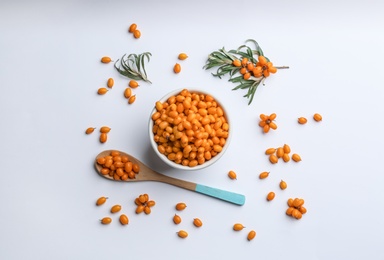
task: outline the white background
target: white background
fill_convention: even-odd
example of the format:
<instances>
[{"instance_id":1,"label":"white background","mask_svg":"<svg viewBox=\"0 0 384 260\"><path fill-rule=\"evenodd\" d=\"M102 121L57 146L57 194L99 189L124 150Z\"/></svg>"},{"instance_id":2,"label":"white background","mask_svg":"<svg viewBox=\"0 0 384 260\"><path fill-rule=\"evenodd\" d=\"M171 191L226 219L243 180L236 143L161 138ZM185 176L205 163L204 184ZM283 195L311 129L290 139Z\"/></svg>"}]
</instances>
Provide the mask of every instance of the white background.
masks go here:
<instances>
[{"instance_id":1,"label":"white background","mask_svg":"<svg viewBox=\"0 0 384 260\"><path fill-rule=\"evenodd\" d=\"M384 5L381 1L92 1L4 1L0 2L0 163L0 259L246 259L384 259L383 194L384 174L382 165L384 144L382 119L384 91L383 66L383 45ZM201 88L220 99L228 109L232 122L233 137L229 148L219 162L201 171L185 172L170 169L151 151L147 130L149 114L155 102L168 92L179 88ZM99 177L93 167L94 157L103 149L119 149L133 154L154 169L171 176L243 194L247 197L245 206L238 206L161 183L116 183ZM242 90L232 91L234 85L225 78L219 80L203 69L208 54L220 48L235 49L250 38L257 40L267 56L277 65L288 65L291 69L280 71L266 80L266 86L260 86L252 104L248 106ZM141 53L145 51L153 53L146 69L153 84L142 83L134 92L138 96L135 104L129 106L122 94L129 80L118 75L111 64L100 64L101 56L109 56L116 60L126 53ZM280 146L285 143L302 156L302 162L270 164L264 152L267 148ZM302 197L309 212L298 221L285 216L286 202L289 197ZM135 215L133 199L145 192L157 203L150 215ZM258 126L259 114L277 113L277 130L264 135ZM83 133L88 126L100 127L104 125L112 127L107 144L99 144L97 131L88 136ZM120 226L118 216L108 213L113 204L121 204L130 221L129 226ZM174 205L181 201L188 204L187 210L178 213L184 221L178 226L173 223ZM104 86L109 77L115 78L115 86L104 96L96 95L97 88ZM186 52L190 58L181 62L182 72L176 76L172 70L180 52ZM137 40L126 31L131 23L137 23L143 37ZM110 197L103 207L95 207L95 200L102 195ZM175 234L180 229L188 230L190 236L183 241ZM232 227L237 221L247 227L241 232L233 232ZM276 191L276 199L269 203L264 199L269 191ZM246 240L247 233L254 228L258 236L251 242ZM114 221L105 227L98 220L109 215ZM271 171L270 178L260 181L257 175L263 171ZM314 122L311 117L316 111L324 116L321 123ZM205 223L199 230L191 222L196 216ZM238 178L235 182L227 177L228 170L236 170ZM287 182L288 188L282 192L277 186L281 178ZM299 115L309 118L306 125L296 124Z\"/></svg>"}]
</instances>

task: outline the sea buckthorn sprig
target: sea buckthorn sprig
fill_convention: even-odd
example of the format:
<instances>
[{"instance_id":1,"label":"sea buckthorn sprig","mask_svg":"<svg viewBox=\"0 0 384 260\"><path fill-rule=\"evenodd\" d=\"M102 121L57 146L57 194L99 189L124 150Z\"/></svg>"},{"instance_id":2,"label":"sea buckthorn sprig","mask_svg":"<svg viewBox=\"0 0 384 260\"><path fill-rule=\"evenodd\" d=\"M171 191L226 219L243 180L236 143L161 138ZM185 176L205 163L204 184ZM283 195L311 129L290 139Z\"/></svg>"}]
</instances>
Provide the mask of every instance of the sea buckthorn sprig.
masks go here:
<instances>
[{"instance_id":1,"label":"sea buckthorn sprig","mask_svg":"<svg viewBox=\"0 0 384 260\"><path fill-rule=\"evenodd\" d=\"M205 65L203 68L207 70L218 66L216 73L212 73L213 76L221 78L223 76L227 74L230 76L229 82L239 84L232 90L242 89L246 89L249 91L243 96L249 99L249 104L251 104L258 86L262 83L264 84L265 79L270 76L271 73L276 73L278 69L286 69L290 67L286 66L276 67L264 54L258 43L254 40L250 39L245 42L252 42L255 46L255 50L246 45L242 45L236 50L231 50L227 51L223 48L213 52L209 55ZM234 77L237 73L242 75Z\"/></svg>"},{"instance_id":2,"label":"sea buckthorn sprig","mask_svg":"<svg viewBox=\"0 0 384 260\"><path fill-rule=\"evenodd\" d=\"M147 194L141 194L134 201L136 205L137 206L135 211L137 215L143 212L147 215L151 213L151 207L155 206L155 204L156 204L154 200L149 200L149 195Z\"/></svg>"},{"instance_id":3,"label":"sea buckthorn sprig","mask_svg":"<svg viewBox=\"0 0 384 260\"><path fill-rule=\"evenodd\" d=\"M299 220L300 219L301 219L303 215L307 212L307 209L303 206L304 204L304 200L301 198L289 198L287 202L288 208L286 211L286 213L287 215Z\"/></svg>"},{"instance_id":4,"label":"sea buckthorn sprig","mask_svg":"<svg viewBox=\"0 0 384 260\"><path fill-rule=\"evenodd\" d=\"M263 132L266 133L268 133L270 129L276 130L277 128L277 126L275 122L272 122L276 119L276 115L277 114L273 113L270 115L260 114L260 119L259 126L263 128Z\"/></svg>"},{"instance_id":5,"label":"sea buckthorn sprig","mask_svg":"<svg viewBox=\"0 0 384 260\"><path fill-rule=\"evenodd\" d=\"M150 83L152 82L148 79L147 74L145 68L145 60L150 61L150 56L153 55L149 52L143 52L145 53L137 54L129 54L127 57L125 53L121 59L116 60L114 64L114 66L118 72L122 75L131 79L138 80L142 80ZM119 68L116 64L120 61L120 64Z\"/></svg>"}]
</instances>

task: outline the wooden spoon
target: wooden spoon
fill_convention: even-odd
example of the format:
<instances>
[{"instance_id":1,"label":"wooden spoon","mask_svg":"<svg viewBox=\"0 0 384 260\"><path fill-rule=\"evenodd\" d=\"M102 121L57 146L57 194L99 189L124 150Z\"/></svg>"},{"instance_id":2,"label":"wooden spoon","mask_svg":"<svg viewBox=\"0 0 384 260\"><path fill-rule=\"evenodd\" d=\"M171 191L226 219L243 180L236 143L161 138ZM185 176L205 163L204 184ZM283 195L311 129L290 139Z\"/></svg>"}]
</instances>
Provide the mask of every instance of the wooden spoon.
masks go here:
<instances>
[{"instance_id":1,"label":"wooden spoon","mask_svg":"<svg viewBox=\"0 0 384 260\"><path fill-rule=\"evenodd\" d=\"M191 182L178 179L164 175L153 170L148 167L140 161L131 155L123 152L119 151L120 154L128 156L129 160L136 163L140 166L140 170L135 179L127 179L126 181L118 180L124 182L151 181L156 181L166 183L189 190L193 191L216 198L235 204L239 205L243 205L245 202L245 196L240 194L222 190ZM108 156L113 150L105 150L97 155L95 162L95 167L99 175L110 180L115 180L110 176L101 174L101 170L103 167L97 163L97 158Z\"/></svg>"}]
</instances>

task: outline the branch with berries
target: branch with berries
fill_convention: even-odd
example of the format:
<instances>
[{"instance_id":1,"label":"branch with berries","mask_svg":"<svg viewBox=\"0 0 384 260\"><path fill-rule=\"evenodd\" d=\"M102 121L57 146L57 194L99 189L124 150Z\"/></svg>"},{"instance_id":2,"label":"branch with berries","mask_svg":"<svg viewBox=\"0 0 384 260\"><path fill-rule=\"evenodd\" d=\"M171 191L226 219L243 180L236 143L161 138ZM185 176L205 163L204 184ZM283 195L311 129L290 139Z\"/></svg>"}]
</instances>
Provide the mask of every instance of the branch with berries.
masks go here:
<instances>
[{"instance_id":1,"label":"branch with berries","mask_svg":"<svg viewBox=\"0 0 384 260\"><path fill-rule=\"evenodd\" d=\"M256 91L261 82L264 86L264 80L272 74L276 73L278 69L288 69L288 66L274 66L273 64L264 54L258 43L254 40L250 39L245 42L251 42L255 45L255 49L251 49L249 46L245 45L240 46L237 50L231 50L227 51L223 48L213 52L209 55L205 65L203 68L207 70L218 66L216 73L212 73L213 76L220 78L225 75L229 75L230 79L229 80L230 82L238 84L233 90L242 89L247 89L247 93L243 96L249 99L248 105L252 103Z\"/></svg>"}]
</instances>

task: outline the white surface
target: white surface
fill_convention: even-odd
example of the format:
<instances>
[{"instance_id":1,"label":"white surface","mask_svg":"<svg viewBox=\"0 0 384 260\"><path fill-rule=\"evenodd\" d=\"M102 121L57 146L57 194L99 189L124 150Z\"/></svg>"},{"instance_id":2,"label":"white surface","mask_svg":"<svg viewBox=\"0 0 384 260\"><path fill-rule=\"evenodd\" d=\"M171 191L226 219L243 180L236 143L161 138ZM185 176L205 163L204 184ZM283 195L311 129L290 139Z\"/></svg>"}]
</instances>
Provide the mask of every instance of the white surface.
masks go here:
<instances>
[{"instance_id":1,"label":"white surface","mask_svg":"<svg viewBox=\"0 0 384 260\"><path fill-rule=\"evenodd\" d=\"M383 1L377 1L209 1L60 1L32 2L0 1L0 78L1 164L0 187L0 259L192 259L243 259L252 257L258 259L384 259L384 227L382 149L384 145L382 116L383 106ZM178 172L170 169L151 152L147 134L147 118L155 101L172 89L204 87L231 107L230 114L234 133L230 147L218 163L198 172ZM94 156L104 149L120 149L133 154L155 169L172 176L245 194L247 198L245 205L241 207L160 183L121 184L107 181L96 174L92 166ZM250 38L257 40L268 57L277 65L290 65L290 70L280 71L267 80L265 87L260 87L250 107L242 96L244 92L231 90L234 84L213 77L202 68L209 53L224 46L228 49L236 48ZM152 85L143 83L136 91L138 101L132 106L127 105L122 93L128 81L117 74L112 65L100 64L99 59L106 54L116 59L127 53L139 53L149 50L153 55L147 69ZM271 165L263 153L266 148L281 145L286 143L303 157L303 162ZM112 225L102 226L99 221L114 203L120 203L130 219L130 225L122 227L114 216ZM298 222L284 215L288 197L304 197L308 213ZM157 203L150 215L135 215L133 199L143 193L148 193ZM259 114L276 112L278 129L265 136L257 125ZM112 128L107 144L99 144L97 132L87 137L84 132L87 127L107 125ZM183 200L189 207L179 214L184 220L179 226L173 225L174 205ZM115 87L105 96L98 96L96 92L110 76L116 79ZM177 76L171 71L180 52L187 52L190 58L181 62L182 72ZM142 30L142 38L136 41L126 30L133 21ZM108 203L102 207L93 206L100 195L109 196ZM198 230L191 225L194 217L201 218L205 225ZM183 241L175 235L179 229L186 229L190 236ZM309 123L302 127L295 122L298 116L308 116ZM271 171L271 177L261 182L257 175L264 170ZM237 222L243 223L247 228L240 232L233 232L232 225ZM264 196L271 190L277 191L275 200L267 203ZM310 117L316 112L322 113L324 121L316 124ZM248 242L245 237L252 228L258 232L255 240ZM238 173L238 181L232 181L226 175L231 168ZM277 189L281 178L289 184L285 192Z\"/></svg>"}]
</instances>

